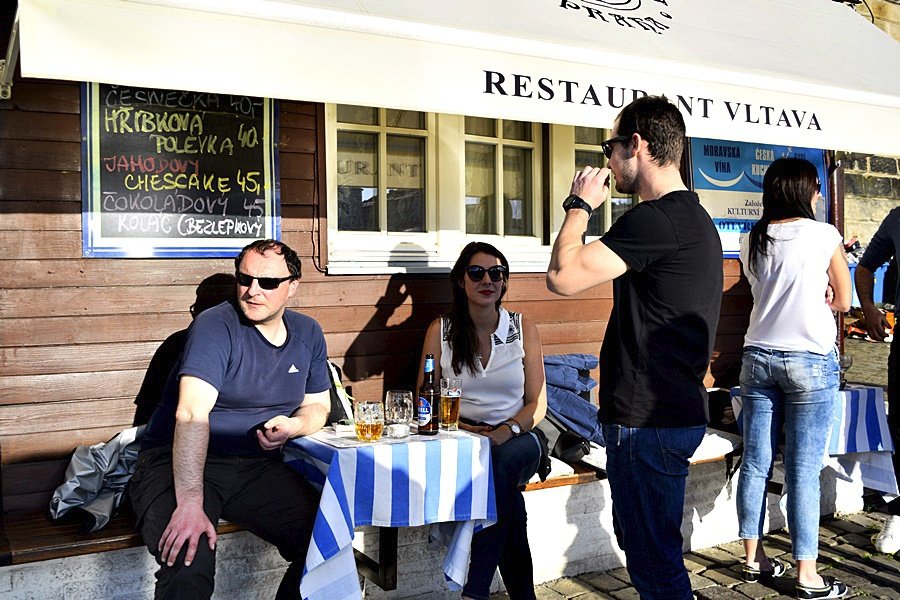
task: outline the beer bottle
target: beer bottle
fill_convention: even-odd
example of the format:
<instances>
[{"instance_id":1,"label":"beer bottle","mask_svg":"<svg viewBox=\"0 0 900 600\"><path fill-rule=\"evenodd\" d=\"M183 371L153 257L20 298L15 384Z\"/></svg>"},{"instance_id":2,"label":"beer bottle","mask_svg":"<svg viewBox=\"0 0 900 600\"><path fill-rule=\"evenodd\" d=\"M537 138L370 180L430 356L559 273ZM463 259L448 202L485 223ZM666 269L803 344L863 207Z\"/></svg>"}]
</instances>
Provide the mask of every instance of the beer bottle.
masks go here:
<instances>
[{"instance_id":1,"label":"beer bottle","mask_svg":"<svg viewBox=\"0 0 900 600\"><path fill-rule=\"evenodd\" d=\"M422 385L419 391L418 406L418 433L424 435L434 435L438 433L439 427L439 404L440 397L439 390L436 388L434 376L434 358L433 354L426 354L424 369L424 377Z\"/></svg>"}]
</instances>

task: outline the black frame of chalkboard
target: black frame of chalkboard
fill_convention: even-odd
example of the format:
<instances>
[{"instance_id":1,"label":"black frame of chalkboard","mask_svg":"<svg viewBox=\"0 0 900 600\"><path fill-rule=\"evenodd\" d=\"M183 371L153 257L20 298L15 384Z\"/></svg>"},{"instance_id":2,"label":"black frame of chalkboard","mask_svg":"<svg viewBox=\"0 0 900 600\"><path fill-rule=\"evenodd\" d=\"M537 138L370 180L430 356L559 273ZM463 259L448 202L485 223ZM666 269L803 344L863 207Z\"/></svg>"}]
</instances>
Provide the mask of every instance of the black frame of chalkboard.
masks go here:
<instances>
[{"instance_id":1,"label":"black frame of chalkboard","mask_svg":"<svg viewBox=\"0 0 900 600\"><path fill-rule=\"evenodd\" d=\"M262 238L281 239L277 102L272 99L223 94L143 88L93 83L82 83L82 257L90 258L232 257L251 241Z\"/></svg>"}]
</instances>

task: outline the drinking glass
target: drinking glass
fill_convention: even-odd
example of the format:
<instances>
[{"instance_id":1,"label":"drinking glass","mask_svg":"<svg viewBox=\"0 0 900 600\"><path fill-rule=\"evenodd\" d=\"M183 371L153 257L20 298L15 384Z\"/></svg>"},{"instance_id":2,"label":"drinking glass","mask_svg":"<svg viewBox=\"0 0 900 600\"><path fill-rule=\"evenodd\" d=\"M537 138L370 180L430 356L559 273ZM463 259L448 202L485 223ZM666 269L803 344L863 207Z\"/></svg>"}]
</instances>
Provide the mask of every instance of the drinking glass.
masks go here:
<instances>
[{"instance_id":1,"label":"drinking glass","mask_svg":"<svg viewBox=\"0 0 900 600\"><path fill-rule=\"evenodd\" d=\"M441 378L440 421L440 429L448 431L454 431L458 430L458 425L461 391L461 378Z\"/></svg>"},{"instance_id":2,"label":"drinking glass","mask_svg":"<svg viewBox=\"0 0 900 600\"><path fill-rule=\"evenodd\" d=\"M384 407L381 401L370 401L361 400L356 402L354 409L355 430L358 441L369 442L377 441L381 437L384 425Z\"/></svg>"},{"instance_id":3,"label":"drinking glass","mask_svg":"<svg viewBox=\"0 0 900 600\"><path fill-rule=\"evenodd\" d=\"M385 402L385 435L390 438L402 438L407 437L410 433L410 423L413 417L413 396L412 392L399 390L391 390L386 393Z\"/></svg>"}]
</instances>

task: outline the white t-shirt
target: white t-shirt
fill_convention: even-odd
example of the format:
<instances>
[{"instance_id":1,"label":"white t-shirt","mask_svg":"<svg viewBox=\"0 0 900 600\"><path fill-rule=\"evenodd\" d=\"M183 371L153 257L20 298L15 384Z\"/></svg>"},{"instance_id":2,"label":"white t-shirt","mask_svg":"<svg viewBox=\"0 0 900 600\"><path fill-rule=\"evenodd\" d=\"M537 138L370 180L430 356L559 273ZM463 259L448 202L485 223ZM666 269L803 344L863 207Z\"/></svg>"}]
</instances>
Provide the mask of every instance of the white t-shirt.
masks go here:
<instances>
[{"instance_id":1,"label":"white t-shirt","mask_svg":"<svg viewBox=\"0 0 900 600\"><path fill-rule=\"evenodd\" d=\"M772 240L767 249L768 255L758 254L754 273L749 266L749 234L741 240L740 257L744 272L750 283L754 303L744 345L783 351L805 351L827 355L834 347L837 331L834 317L825 299L830 261L842 238L839 232L830 224L803 218L795 221L768 225L768 232Z\"/></svg>"},{"instance_id":2,"label":"white t-shirt","mask_svg":"<svg viewBox=\"0 0 900 600\"><path fill-rule=\"evenodd\" d=\"M483 422L495 425L515 416L524 405L524 391L525 377L523 360L525 355L521 327L521 316L517 313L511 313L501 307L498 326L492 336L492 350L486 366L482 366L481 361L476 359L476 374L471 374L465 364L459 374L453 373L451 348L447 339L447 322L442 318L441 371L443 377L460 377L462 381L462 397L460 405L460 416L478 422Z\"/></svg>"}]
</instances>

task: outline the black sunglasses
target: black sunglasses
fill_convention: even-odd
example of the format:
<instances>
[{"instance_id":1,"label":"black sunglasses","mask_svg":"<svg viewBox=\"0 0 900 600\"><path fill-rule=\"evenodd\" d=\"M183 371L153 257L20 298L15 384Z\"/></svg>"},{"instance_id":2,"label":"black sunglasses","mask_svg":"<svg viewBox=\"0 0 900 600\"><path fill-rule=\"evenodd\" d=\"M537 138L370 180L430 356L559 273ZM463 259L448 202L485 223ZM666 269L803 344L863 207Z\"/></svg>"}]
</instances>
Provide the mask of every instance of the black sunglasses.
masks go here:
<instances>
[{"instance_id":1,"label":"black sunglasses","mask_svg":"<svg viewBox=\"0 0 900 600\"><path fill-rule=\"evenodd\" d=\"M600 145L602 150L607 159L610 159L612 154L612 145L616 143L622 143L630 140L632 136L619 135L604 141Z\"/></svg>"},{"instance_id":2,"label":"black sunglasses","mask_svg":"<svg viewBox=\"0 0 900 600\"><path fill-rule=\"evenodd\" d=\"M294 279L295 277L291 275L279 278L277 277L255 277L236 270L235 275L238 282L241 286L248 287L252 285L254 278L259 284L260 288L267 290L273 290L279 287L280 284L288 280Z\"/></svg>"},{"instance_id":3,"label":"black sunglasses","mask_svg":"<svg viewBox=\"0 0 900 600\"><path fill-rule=\"evenodd\" d=\"M470 280L474 282L480 282L486 273L488 274L492 282L497 282L504 278L508 275L508 268L503 265L496 265L486 269L484 267L476 265L471 265L466 268L466 272Z\"/></svg>"}]
</instances>

